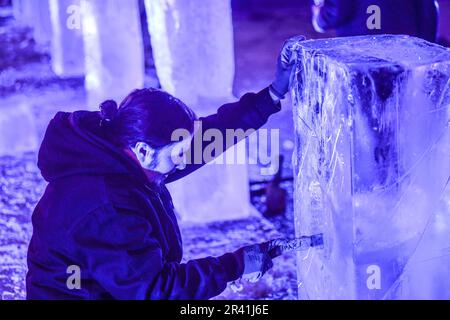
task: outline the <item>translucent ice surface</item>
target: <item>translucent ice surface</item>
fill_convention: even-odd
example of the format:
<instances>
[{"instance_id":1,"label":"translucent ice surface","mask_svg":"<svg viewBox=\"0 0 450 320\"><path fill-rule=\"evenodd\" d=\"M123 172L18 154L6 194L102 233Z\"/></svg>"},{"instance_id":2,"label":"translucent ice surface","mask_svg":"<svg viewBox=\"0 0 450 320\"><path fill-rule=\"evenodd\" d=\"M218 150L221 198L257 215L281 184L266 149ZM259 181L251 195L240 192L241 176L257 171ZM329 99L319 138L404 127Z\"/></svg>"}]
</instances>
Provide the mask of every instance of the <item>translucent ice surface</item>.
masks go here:
<instances>
[{"instance_id":1,"label":"translucent ice surface","mask_svg":"<svg viewBox=\"0 0 450 320\"><path fill-rule=\"evenodd\" d=\"M296 228L298 235L324 233L324 250L313 250L298 257L299 293L300 299L450 299L450 128L450 50L413 37L381 35L306 41L298 44L298 62L293 94L296 135L296 150L294 154Z\"/></svg>"}]
</instances>

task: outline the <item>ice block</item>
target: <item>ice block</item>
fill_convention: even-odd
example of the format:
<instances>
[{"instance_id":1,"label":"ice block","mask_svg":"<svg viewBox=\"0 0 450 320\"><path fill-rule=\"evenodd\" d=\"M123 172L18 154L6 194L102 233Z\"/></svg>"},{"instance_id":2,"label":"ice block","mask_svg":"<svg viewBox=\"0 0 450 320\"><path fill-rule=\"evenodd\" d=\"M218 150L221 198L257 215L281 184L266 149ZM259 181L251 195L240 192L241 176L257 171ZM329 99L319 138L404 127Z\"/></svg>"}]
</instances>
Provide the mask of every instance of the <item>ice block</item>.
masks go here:
<instances>
[{"instance_id":1,"label":"ice block","mask_svg":"<svg viewBox=\"0 0 450 320\"><path fill-rule=\"evenodd\" d=\"M33 36L37 43L44 45L49 45L50 43L52 31L51 25L49 4L49 0L15 0L12 2L13 8L13 14L17 23L20 25L31 27L33 31Z\"/></svg>"},{"instance_id":2,"label":"ice block","mask_svg":"<svg viewBox=\"0 0 450 320\"><path fill-rule=\"evenodd\" d=\"M36 120L29 106L23 103L16 103L14 104L7 104L1 105L0 111L0 157L5 156L16 156L24 152L37 151L39 143L38 142Z\"/></svg>"},{"instance_id":3,"label":"ice block","mask_svg":"<svg viewBox=\"0 0 450 320\"><path fill-rule=\"evenodd\" d=\"M449 299L450 295L450 182L450 50L417 38L406 36L380 35L303 41L297 47L298 60L292 93L293 97L296 145L293 160L295 175L295 221L297 235L324 233L324 250L298 254L298 283L299 299Z\"/></svg>"},{"instance_id":4,"label":"ice block","mask_svg":"<svg viewBox=\"0 0 450 320\"><path fill-rule=\"evenodd\" d=\"M84 76L85 72L85 66L83 40L81 21L82 13L81 0L49 0L51 24L52 33L51 42L52 70L59 76L64 78Z\"/></svg>"}]
</instances>

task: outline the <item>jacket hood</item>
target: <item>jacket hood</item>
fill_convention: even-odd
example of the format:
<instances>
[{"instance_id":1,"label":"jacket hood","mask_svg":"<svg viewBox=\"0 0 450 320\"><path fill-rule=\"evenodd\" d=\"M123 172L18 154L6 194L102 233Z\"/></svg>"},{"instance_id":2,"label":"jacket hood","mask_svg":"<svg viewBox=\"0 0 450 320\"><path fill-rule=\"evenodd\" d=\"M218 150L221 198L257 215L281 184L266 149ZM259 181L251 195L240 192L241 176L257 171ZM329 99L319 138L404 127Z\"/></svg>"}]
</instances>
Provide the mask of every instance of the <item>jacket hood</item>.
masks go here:
<instances>
[{"instance_id":1,"label":"jacket hood","mask_svg":"<svg viewBox=\"0 0 450 320\"><path fill-rule=\"evenodd\" d=\"M50 122L46 132L39 152L38 161L38 166L45 180L49 182L59 178L75 175L99 175L122 174L130 175L144 182L146 179L143 171L138 164L124 154L122 150L107 141L100 126L101 117L99 112L79 111L72 113L59 112Z\"/></svg>"}]
</instances>

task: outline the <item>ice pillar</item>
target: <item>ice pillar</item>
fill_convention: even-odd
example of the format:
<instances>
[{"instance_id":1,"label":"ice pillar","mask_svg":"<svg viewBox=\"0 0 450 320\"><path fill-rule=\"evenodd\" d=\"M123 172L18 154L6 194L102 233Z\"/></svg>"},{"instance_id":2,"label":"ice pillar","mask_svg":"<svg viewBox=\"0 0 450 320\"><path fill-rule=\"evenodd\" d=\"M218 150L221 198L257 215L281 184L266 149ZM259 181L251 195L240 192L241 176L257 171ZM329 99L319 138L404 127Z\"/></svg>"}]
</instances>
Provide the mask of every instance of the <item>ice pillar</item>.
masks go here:
<instances>
[{"instance_id":1,"label":"ice pillar","mask_svg":"<svg viewBox=\"0 0 450 320\"><path fill-rule=\"evenodd\" d=\"M33 1L38 2L36 15L35 21L33 25L34 35L36 42L45 45L49 45L51 42L52 29L51 25L50 12L49 0L35 0Z\"/></svg>"},{"instance_id":2,"label":"ice pillar","mask_svg":"<svg viewBox=\"0 0 450 320\"><path fill-rule=\"evenodd\" d=\"M146 0L146 5L154 57L158 75L163 89L184 101L200 116L215 112L221 104L235 100L231 93L234 75L234 66L233 33L230 0L199 1L193 0ZM250 211L247 169L245 165L225 165L211 164L179 182L169 185L178 211L184 220L203 222L208 221L234 219L248 216Z\"/></svg>"},{"instance_id":3,"label":"ice pillar","mask_svg":"<svg viewBox=\"0 0 450 320\"><path fill-rule=\"evenodd\" d=\"M298 261L299 297L303 299L450 299L450 258L448 251L450 244L450 129L450 50L412 37L387 35L307 41L298 44L299 58L293 92L296 129L296 150L294 156L296 229L299 234L324 233L325 245L322 250L311 250L307 255L301 254Z\"/></svg>"},{"instance_id":4,"label":"ice pillar","mask_svg":"<svg viewBox=\"0 0 450 320\"><path fill-rule=\"evenodd\" d=\"M51 53L53 70L59 77L78 77L84 75L84 55L81 17L82 19L82 9L80 0L49 0L52 31L52 37L51 41L52 47Z\"/></svg>"},{"instance_id":5,"label":"ice pillar","mask_svg":"<svg viewBox=\"0 0 450 320\"><path fill-rule=\"evenodd\" d=\"M149 27L157 70L162 86L172 94L182 99L187 103L194 104L198 103L198 99L227 98L231 97L234 74L234 56L233 33L230 0L216 0L199 2L195 0L146 0Z\"/></svg>"},{"instance_id":6,"label":"ice pillar","mask_svg":"<svg viewBox=\"0 0 450 320\"><path fill-rule=\"evenodd\" d=\"M108 0L104 1L82 0L83 8L83 27L86 62L86 87L88 94L89 106L94 109L98 108L98 104L107 99L114 99L119 102L134 89L142 88L144 80L144 58L138 6L137 1L126 1Z\"/></svg>"},{"instance_id":7,"label":"ice pillar","mask_svg":"<svg viewBox=\"0 0 450 320\"><path fill-rule=\"evenodd\" d=\"M35 122L35 118L28 105L22 103L1 105L0 126L0 132L1 136L0 141L0 156L9 155L16 156L23 152L37 151L38 147L37 130Z\"/></svg>"},{"instance_id":8,"label":"ice pillar","mask_svg":"<svg viewBox=\"0 0 450 320\"><path fill-rule=\"evenodd\" d=\"M28 26L33 29L33 36L37 43L45 45L49 45L51 38L51 26L50 15L49 0L13 0L13 13L16 20L20 24Z\"/></svg>"}]
</instances>

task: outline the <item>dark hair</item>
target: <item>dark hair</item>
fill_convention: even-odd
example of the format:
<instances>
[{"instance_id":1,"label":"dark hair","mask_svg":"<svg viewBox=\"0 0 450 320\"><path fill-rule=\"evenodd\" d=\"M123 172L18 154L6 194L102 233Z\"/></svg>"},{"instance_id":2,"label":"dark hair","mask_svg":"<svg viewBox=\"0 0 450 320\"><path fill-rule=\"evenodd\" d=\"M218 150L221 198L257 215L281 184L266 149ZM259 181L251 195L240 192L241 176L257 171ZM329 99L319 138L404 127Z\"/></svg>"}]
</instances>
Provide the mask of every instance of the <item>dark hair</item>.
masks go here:
<instances>
[{"instance_id":1,"label":"dark hair","mask_svg":"<svg viewBox=\"0 0 450 320\"><path fill-rule=\"evenodd\" d=\"M129 94L122 102L118 108L116 101L108 100L102 103L100 107L102 118L102 126L105 127L107 138L116 145L123 148L133 146L138 142L144 142L155 149L159 149L173 143L172 138L172 133L177 129L186 129L192 134L194 130L195 113L180 100L165 92L160 90L150 88L136 90Z\"/></svg>"}]
</instances>

